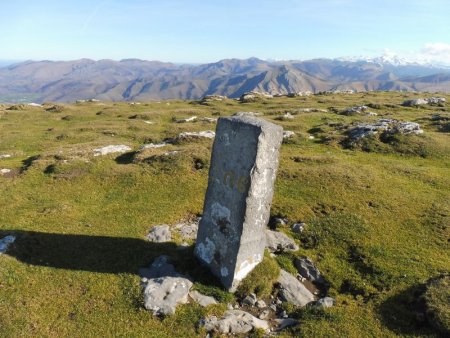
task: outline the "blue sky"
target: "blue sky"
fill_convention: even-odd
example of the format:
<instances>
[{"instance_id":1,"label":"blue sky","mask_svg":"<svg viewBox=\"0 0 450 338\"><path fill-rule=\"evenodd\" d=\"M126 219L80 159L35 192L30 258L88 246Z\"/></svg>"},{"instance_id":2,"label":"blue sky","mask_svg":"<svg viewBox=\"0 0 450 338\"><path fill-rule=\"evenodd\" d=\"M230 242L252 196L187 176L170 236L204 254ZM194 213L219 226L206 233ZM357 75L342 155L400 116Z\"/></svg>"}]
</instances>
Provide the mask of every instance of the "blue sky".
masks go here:
<instances>
[{"instance_id":1,"label":"blue sky","mask_svg":"<svg viewBox=\"0 0 450 338\"><path fill-rule=\"evenodd\" d=\"M253 56L265 59L306 59L322 57L397 55L411 59L428 59L450 63L450 1L446 0L357 0L289 0L285 1L265 0L190 1L172 0L159 1L145 0L1 0L0 5L0 59L7 60L43 59L64 60L83 58L101 59L106 58L114 59L135 58L176 62L211 62L226 58L245 58Z\"/></svg>"}]
</instances>

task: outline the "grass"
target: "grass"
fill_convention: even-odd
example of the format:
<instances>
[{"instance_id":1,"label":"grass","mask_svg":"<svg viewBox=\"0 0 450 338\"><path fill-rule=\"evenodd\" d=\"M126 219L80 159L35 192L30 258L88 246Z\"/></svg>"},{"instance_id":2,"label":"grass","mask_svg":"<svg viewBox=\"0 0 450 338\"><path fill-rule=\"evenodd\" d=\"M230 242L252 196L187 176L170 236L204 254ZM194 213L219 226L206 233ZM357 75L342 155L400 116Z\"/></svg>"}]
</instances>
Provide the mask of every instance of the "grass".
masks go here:
<instances>
[{"instance_id":1,"label":"grass","mask_svg":"<svg viewBox=\"0 0 450 338\"><path fill-rule=\"evenodd\" d=\"M0 105L0 154L12 154L10 158L0 159L0 168L14 169L11 174L0 176L0 236L13 232L19 236L7 254L0 256L0 337L38 336L48 337L107 336L156 337L195 337L205 335L197 325L199 319L210 313L218 315L226 309L226 304L235 302L237 297L222 290L215 279L188 254L180 252L174 244L156 245L145 241L145 234L155 224L172 224L202 212L204 195L206 190L211 140L187 141L167 147L167 151L178 150L178 155L165 158L162 149L135 153L143 143L157 143L186 131L214 130L216 125L204 122L172 123L173 118L224 116L240 111L262 112L265 118L297 134L283 145L271 214L288 217L290 224L303 220L307 225L303 234L293 234L288 226L281 228L300 244L300 251L266 260L243 285L247 289L266 293L277 265L293 272L292 260L297 256L308 256L313 260L329 284L329 294L338 300L334 308L318 311L309 309L293 310L291 314L302 320L299 327L283 330L282 336L355 337L369 336L432 337L441 334L417 299L422 299L427 289L423 285L450 270L449 248L450 192L450 141L445 119L437 123L432 115L449 116L449 107L404 108L400 103L418 94L394 92L369 92L350 95L326 95L296 98L276 98L262 102L240 104L236 101L200 103L174 100L130 105L126 103L96 103L64 104L56 111L45 111L52 106L7 110L8 105ZM174 316L160 320L144 310L137 271L162 253L172 256L179 271L196 277L195 289L219 299L220 305L204 309L194 305L182 305ZM345 149L341 144L347 126L353 123L374 121L384 117L420 123L425 132L422 136L401 137L391 140L369 140L365 146ZM379 116L345 116L330 112L300 112L302 108L334 109L337 113L348 107L371 103ZM109 144L127 144L133 149L129 154L94 157L92 149ZM296 116L293 121L277 121L276 117L288 112ZM439 301L443 293L428 290L428 297ZM448 313L448 303L439 302L440 313Z\"/></svg>"}]
</instances>

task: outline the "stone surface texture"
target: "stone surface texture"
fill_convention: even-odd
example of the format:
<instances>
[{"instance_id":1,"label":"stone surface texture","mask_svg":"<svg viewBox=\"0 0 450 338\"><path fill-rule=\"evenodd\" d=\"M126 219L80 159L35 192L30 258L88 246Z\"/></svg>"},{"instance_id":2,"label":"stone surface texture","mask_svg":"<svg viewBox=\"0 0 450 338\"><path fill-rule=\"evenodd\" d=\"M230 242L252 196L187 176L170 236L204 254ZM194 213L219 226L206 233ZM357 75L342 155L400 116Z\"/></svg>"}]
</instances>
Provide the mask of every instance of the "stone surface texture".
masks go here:
<instances>
[{"instance_id":1,"label":"stone surface texture","mask_svg":"<svg viewBox=\"0 0 450 338\"><path fill-rule=\"evenodd\" d=\"M2 254L6 252L9 246L10 245L15 241L16 237L11 235L9 235L0 239L0 254Z\"/></svg>"},{"instance_id":2,"label":"stone surface texture","mask_svg":"<svg viewBox=\"0 0 450 338\"><path fill-rule=\"evenodd\" d=\"M169 225L157 225L153 227L152 227L149 232L147 236L148 240L152 242L162 243L171 241L171 233Z\"/></svg>"},{"instance_id":3,"label":"stone surface texture","mask_svg":"<svg viewBox=\"0 0 450 338\"><path fill-rule=\"evenodd\" d=\"M294 265L297 269L300 275L306 279L317 284L325 284L325 281L322 276L320 272L311 259L307 257L302 257L304 258L295 258L294 261Z\"/></svg>"},{"instance_id":4,"label":"stone surface texture","mask_svg":"<svg viewBox=\"0 0 450 338\"><path fill-rule=\"evenodd\" d=\"M283 300L291 303L297 306L302 307L315 300L314 295L299 281L293 276L284 270L280 270L280 275L277 281L280 287L279 293Z\"/></svg>"},{"instance_id":5,"label":"stone surface texture","mask_svg":"<svg viewBox=\"0 0 450 338\"><path fill-rule=\"evenodd\" d=\"M216 136L213 147L207 192L205 199L203 216L200 222L195 250L195 254L219 279L228 290L234 291L241 280L257 265L262 261L266 242L264 230L269 220L274 183L278 166L278 157L283 135L283 129L275 124L253 117L244 116L222 118L218 120Z\"/></svg>"},{"instance_id":6,"label":"stone surface texture","mask_svg":"<svg viewBox=\"0 0 450 338\"><path fill-rule=\"evenodd\" d=\"M112 153L122 153L133 150L130 147L126 145L110 145L103 147L94 149L94 156L98 156L105 155Z\"/></svg>"},{"instance_id":7,"label":"stone surface texture","mask_svg":"<svg viewBox=\"0 0 450 338\"><path fill-rule=\"evenodd\" d=\"M266 230L267 248L272 252L295 251L297 251L299 248L295 241L282 232L274 231L270 230Z\"/></svg>"},{"instance_id":8,"label":"stone surface texture","mask_svg":"<svg viewBox=\"0 0 450 338\"><path fill-rule=\"evenodd\" d=\"M189 296L196 302L202 306L205 307L209 305L216 304L217 304L217 302L214 297L204 295L199 292L194 290L189 292Z\"/></svg>"},{"instance_id":9,"label":"stone surface texture","mask_svg":"<svg viewBox=\"0 0 450 338\"><path fill-rule=\"evenodd\" d=\"M227 310L224 315L224 316L219 319L217 317L213 316L205 319L203 323L204 327L207 331L214 331L218 332L222 334L244 334L249 332L254 329L262 329L268 332L269 328L269 325L267 321L259 319L248 313L244 311L240 310Z\"/></svg>"}]
</instances>

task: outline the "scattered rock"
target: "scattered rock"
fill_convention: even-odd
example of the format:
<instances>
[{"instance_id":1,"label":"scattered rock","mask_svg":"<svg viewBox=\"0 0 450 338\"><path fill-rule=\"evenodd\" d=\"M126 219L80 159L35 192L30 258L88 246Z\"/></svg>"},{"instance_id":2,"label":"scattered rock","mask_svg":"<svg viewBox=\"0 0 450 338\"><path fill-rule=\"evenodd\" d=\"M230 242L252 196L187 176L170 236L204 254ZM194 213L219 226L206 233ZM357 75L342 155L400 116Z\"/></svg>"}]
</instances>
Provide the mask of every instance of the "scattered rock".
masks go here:
<instances>
[{"instance_id":1,"label":"scattered rock","mask_svg":"<svg viewBox=\"0 0 450 338\"><path fill-rule=\"evenodd\" d=\"M256 294L252 293L251 293L245 297L242 301L243 306L244 305L253 306L255 305L257 301L257 297Z\"/></svg>"},{"instance_id":2,"label":"scattered rock","mask_svg":"<svg viewBox=\"0 0 450 338\"><path fill-rule=\"evenodd\" d=\"M142 145L140 149L141 150L148 149L152 149L164 147L168 145L170 143L164 142L156 144L153 143L147 144Z\"/></svg>"},{"instance_id":3,"label":"scattered rock","mask_svg":"<svg viewBox=\"0 0 450 338\"><path fill-rule=\"evenodd\" d=\"M283 139L287 139L291 138L295 136L295 132L291 131L283 131Z\"/></svg>"},{"instance_id":4,"label":"scattered rock","mask_svg":"<svg viewBox=\"0 0 450 338\"><path fill-rule=\"evenodd\" d=\"M293 114L287 113L283 115L277 117L276 119L282 121L286 121L293 120L294 118Z\"/></svg>"},{"instance_id":5,"label":"scattered rock","mask_svg":"<svg viewBox=\"0 0 450 338\"><path fill-rule=\"evenodd\" d=\"M327 109L311 108L303 108L296 111L300 112L304 112L308 113L313 112L318 112L327 113L328 111Z\"/></svg>"},{"instance_id":6,"label":"scattered rock","mask_svg":"<svg viewBox=\"0 0 450 338\"><path fill-rule=\"evenodd\" d=\"M129 151L131 151L131 148L129 146L123 145L110 145L103 147L94 149L94 156L106 155L112 153L123 153Z\"/></svg>"},{"instance_id":7,"label":"scattered rock","mask_svg":"<svg viewBox=\"0 0 450 338\"><path fill-rule=\"evenodd\" d=\"M221 319L216 318L218 317L212 316L201 321L203 325L207 332L214 331L218 332L222 334L244 334L249 332L254 329L261 329L265 331L269 331L269 326L268 322L257 318L252 315L251 314L241 310L227 310Z\"/></svg>"},{"instance_id":8,"label":"scattered rock","mask_svg":"<svg viewBox=\"0 0 450 338\"><path fill-rule=\"evenodd\" d=\"M317 307L322 308L329 308L334 306L335 304L335 299L334 299L330 297L325 297L320 299L315 303L316 308Z\"/></svg>"},{"instance_id":9,"label":"scattered rock","mask_svg":"<svg viewBox=\"0 0 450 338\"><path fill-rule=\"evenodd\" d=\"M175 119L174 122L177 123L184 123L193 122L197 120L197 116L193 116L188 118L182 119Z\"/></svg>"},{"instance_id":10,"label":"scattered rock","mask_svg":"<svg viewBox=\"0 0 450 338\"><path fill-rule=\"evenodd\" d=\"M60 105L53 105L45 109L48 112L54 112L59 113L63 111L64 111L64 106Z\"/></svg>"},{"instance_id":11,"label":"scattered rock","mask_svg":"<svg viewBox=\"0 0 450 338\"><path fill-rule=\"evenodd\" d=\"M200 104L206 104L210 102L216 101L220 102L229 99L225 96L219 95L205 95L200 102Z\"/></svg>"},{"instance_id":12,"label":"scattered rock","mask_svg":"<svg viewBox=\"0 0 450 338\"><path fill-rule=\"evenodd\" d=\"M184 304L188 302L189 291L193 284L191 281L186 278L180 277L162 277L158 278L152 278L147 281L144 291L144 305L147 310L152 310L154 315L167 315L174 314L178 304Z\"/></svg>"},{"instance_id":13,"label":"scattered rock","mask_svg":"<svg viewBox=\"0 0 450 338\"><path fill-rule=\"evenodd\" d=\"M414 122L410 122L406 121L408 122L401 122L394 125L392 131L393 133L408 134L422 134L423 130L421 129L419 124Z\"/></svg>"},{"instance_id":14,"label":"scattered rock","mask_svg":"<svg viewBox=\"0 0 450 338\"><path fill-rule=\"evenodd\" d=\"M289 318L284 318L282 319L275 319L275 321L277 324L277 331L280 331L287 327L295 326L299 324L299 321L295 320L297 319Z\"/></svg>"},{"instance_id":15,"label":"scattered rock","mask_svg":"<svg viewBox=\"0 0 450 338\"><path fill-rule=\"evenodd\" d=\"M190 222L179 223L174 225L173 227L180 235L184 240L195 240L197 236L198 229L200 217L196 221Z\"/></svg>"},{"instance_id":16,"label":"scattered rock","mask_svg":"<svg viewBox=\"0 0 450 338\"><path fill-rule=\"evenodd\" d=\"M232 115L235 116L239 116L237 117L247 116L256 117L264 115L262 113L254 112L238 112Z\"/></svg>"},{"instance_id":17,"label":"scattered rock","mask_svg":"<svg viewBox=\"0 0 450 338\"><path fill-rule=\"evenodd\" d=\"M294 261L294 265L298 271L301 276L311 282L322 285L325 285L326 283L320 272L315 266L311 259L307 257L302 257L304 258L295 258Z\"/></svg>"},{"instance_id":18,"label":"scattered rock","mask_svg":"<svg viewBox=\"0 0 450 338\"><path fill-rule=\"evenodd\" d=\"M257 300L256 304L255 304L257 308L262 309L267 307L267 305L265 301L263 300Z\"/></svg>"},{"instance_id":19,"label":"scattered rock","mask_svg":"<svg viewBox=\"0 0 450 338\"><path fill-rule=\"evenodd\" d=\"M303 232L306 227L306 223L302 222L297 222L299 223L295 223L291 226L291 230L296 233L300 233Z\"/></svg>"},{"instance_id":20,"label":"scattered rock","mask_svg":"<svg viewBox=\"0 0 450 338\"><path fill-rule=\"evenodd\" d=\"M6 252L9 246L10 245L15 241L16 237L11 235L9 235L5 237L4 236L1 240L0 238L0 254L2 254Z\"/></svg>"},{"instance_id":21,"label":"scattered rock","mask_svg":"<svg viewBox=\"0 0 450 338\"><path fill-rule=\"evenodd\" d=\"M205 307L213 304L217 304L217 301L212 297L204 295L199 292L194 290L189 292L189 296L196 302L202 306Z\"/></svg>"},{"instance_id":22,"label":"scattered rock","mask_svg":"<svg viewBox=\"0 0 450 338\"><path fill-rule=\"evenodd\" d=\"M144 305L146 309L153 311L153 315L167 315L175 313L176 308L178 304L183 304L188 302L189 291L193 284L190 280L177 272L172 264L168 263L168 257L163 255L157 258L148 269L140 269L140 274L143 278L144 296Z\"/></svg>"},{"instance_id":23,"label":"scattered rock","mask_svg":"<svg viewBox=\"0 0 450 338\"><path fill-rule=\"evenodd\" d=\"M215 132L213 131L201 131L199 132L184 132L179 134L175 141L178 141L193 138L206 138L213 139L215 136Z\"/></svg>"},{"instance_id":24,"label":"scattered rock","mask_svg":"<svg viewBox=\"0 0 450 338\"><path fill-rule=\"evenodd\" d=\"M167 242L171 241L171 233L169 225L157 225L152 227L147 236L147 239L152 242L160 243Z\"/></svg>"},{"instance_id":25,"label":"scattered rock","mask_svg":"<svg viewBox=\"0 0 450 338\"><path fill-rule=\"evenodd\" d=\"M402 103L402 106L411 107L416 107L427 104L432 105L444 104L446 102L446 98L442 97L433 97L426 99L420 98L411 100L407 100Z\"/></svg>"},{"instance_id":26,"label":"scattered rock","mask_svg":"<svg viewBox=\"0 0 450 338\"><path fill-rule=\"evenodd\" d=\"M0 159L9 158L11 158L13 156L9 154L0 154Z\"/></svg>"},{"instance_id":27,"label":"scattered rock","mask_svg":"<svg viewBox=\"0 0 450 338\"><path fill-rule=\"evenodd\" d=\"M357 106L348 108L341 112L342 115L353 115L360 114L367 111L369 108L368 106L362 105L361 106Z\"/></svg>"},{"instance_id":28,"label":"scattered rock","mask_svg":"<svg viewBox=\"0 0 450 338\"><path fill-rule=\"evenodd\" d=\"M266 237L267 243L266 245L270 252L274 252L293 251L297 251L299 248L295 241L289 237L285 233L270 230L266 230Z\"/></svg>"},{"instance_id":29,"label":"scattered rock","mask_svg":"<svg viewBox=\"0 0 450 338\"><path fill-rule=\"evenodd\" d=\"M33 107L44 107L40 104L36 103L29 103L26 105Z\"/></svg>"},{"instance_id":30,"label":"scattered rock","mask_svg":"<svg viewBox=\"0 0 450 338\"><path fill-rule=\"evenodd\" d=\"M218 119L216 118L206 117L204 117L200 119L200 121L210 123L216 123Z\"/></svg>"},{"instance_id":31,"label":"scattered rock","mask_svg":"<svg viewBox=\"0 0 450 338\"><path fill-rule=\"evenodd\" d=\"M263 100L273 98L273 96L269 94L260 92L250 91L252 92L243 93L239 99L239 101L243 103L254 102Z\"/></svg>"},{"instance_id":32,"label":"scattered rock","mask_svg":"<svg viewBox=\"0 0 450 338\"><path fill-rule=\"evenodd\" d=\"M258 317L260 317L258 318L264 320L268 318L270 314L270 310L269 309L265 309L267 310L264 310L260 313Z\"/></svg>"},{"instance_id":33,"label":"scattered rock","mask_svg":"<svg viewBox=\"0 0 450 338\"><path fill-rule=\"evenodd\" d=\"M365 115L370 116L378 116L378 114L374 112L367 112L367 114Z\"/></svg>"},{"instance_id":34,"label":"scattered rock","mask_svg":"<svg viewBox=\"0 0 450 338\"><path fill-rule=\"evenodd\" d=\"M315 300L313 294L299 281L293 276L284 270L280 270L280 275L277 281L280 289L279 294L283 300L291 303L297 306L302 307Z\"/></svg>"},{"instance_id":35,"label":"scattered rock","mask_svg":"<svg viewBox=\"0 0 450 338\"><path fill-rule=\"evenodd\" d=\"M12 170L11 169L3 168L1 169L0 170L0 174L4 175L10 173Z\"/></svg>"}]
</instances>

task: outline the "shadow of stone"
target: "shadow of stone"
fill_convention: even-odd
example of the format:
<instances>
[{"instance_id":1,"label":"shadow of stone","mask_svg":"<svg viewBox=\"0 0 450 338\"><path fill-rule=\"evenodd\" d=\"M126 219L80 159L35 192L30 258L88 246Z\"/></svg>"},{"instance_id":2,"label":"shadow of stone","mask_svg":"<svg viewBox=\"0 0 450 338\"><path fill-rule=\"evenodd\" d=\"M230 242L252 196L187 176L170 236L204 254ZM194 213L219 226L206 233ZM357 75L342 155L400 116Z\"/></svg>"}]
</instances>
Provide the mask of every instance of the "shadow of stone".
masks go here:
<instances>
[{"instance_id":1,"label":"shadow of stone","mask_svg":"<svg viewBox=\"0 0 450 338\"><path fill-rule=\"evenodd\" d=\"M122 164L124 165L133 163L134 157L138 152L136 151L132 151L130 152L124 153L115 158L115 162L118 164Z\"/></svg>"},{"instance_id":2,"label":"shadow of stone","mask_svg":"<svg viewBox=\"0 0 450 338\"><path fill-rule=\"evenodd\" d=\"M30 231L0 231L0 238L12 234L16 236L16 241L9 247L7 254L27 264L64 269L106 273L138 273L139 268L149 265L157 256L165 254L176 258L180 254L175 243L152 243L142 239L83 235L49 233Z\"/></svg>"},{"instance_id":3,"label":"shadow of stone","mask_svg":"<svg viewBox=\"0 0 450 338\"><path fill-rule=\"evenodd\" d=\"M379 313L382 323L393 332L399 335L422 336L426 335L439 336L439 334L432 327L427 320L425 313L426 309L425 301L423 296L426 289L425 284L418 284L410 287L393 296L388 298L377 307L377 312Z\"/></svg>"}]
</instances>

